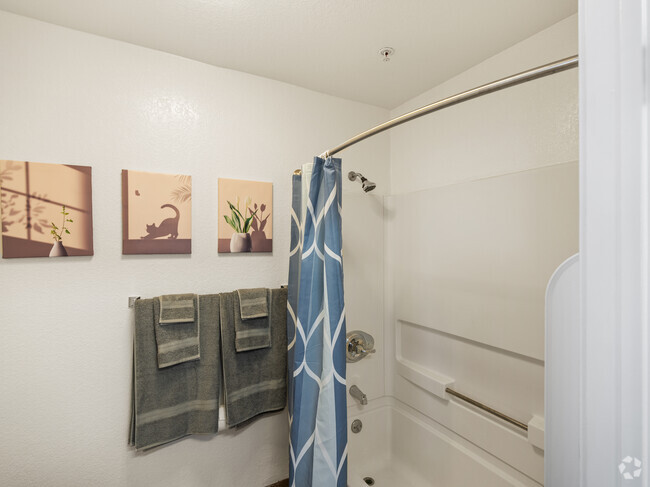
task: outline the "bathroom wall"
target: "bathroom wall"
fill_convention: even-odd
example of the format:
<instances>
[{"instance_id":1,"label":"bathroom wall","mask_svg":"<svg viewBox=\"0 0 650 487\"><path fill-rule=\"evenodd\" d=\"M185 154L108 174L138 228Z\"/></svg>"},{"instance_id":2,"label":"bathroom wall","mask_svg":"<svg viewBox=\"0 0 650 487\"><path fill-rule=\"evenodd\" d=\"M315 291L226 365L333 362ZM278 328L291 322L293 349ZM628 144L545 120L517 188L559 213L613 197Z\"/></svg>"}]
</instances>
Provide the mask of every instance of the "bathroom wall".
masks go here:
<instances>
[{"instance_id":1,"label":"bathroom wall","mask_svg":"<svg viewBox=\"0 0 650 487\"><path fill-rule=\"evenodd\" d=\"M493 456L494 465L508 464L539 484L543 483L544 362L544 291L554 269L578 250L578 71L571 70L470 101L391 130L391 195L385 199L386 293L387 393L412 406ZM394 109L392 117L453 94L578 52L577 16L572 16ZM447 382L453 388L526 423L536 416L530 435L495 420L435 388Z\"/></svg>"},{"instance_id":2,"label":"bathroom wall","mask_svg":"<svg viewBox=\"0 0 650 487\"><path fill-rule=\"evenodd\" d=\"M195 486L218 485L264 486L287 476L288 468L286 413L271 415L238 432L226 431L214 437L190 438L146 454L137 454L127 447L131 369L132 315L126 304L128 295L152 296L180 292L211 293L249 287L286 284L289 246L290 181L292 171L317 154L388 117L388 111L324 95L293 86L208 65L0 12L0 159L92 165L95 256L55 260L41 259L0 260L0 375L0 423L4 438L0 446L0 484L16 486ZM379 136L344 153L344 169L361 171L379 184L373 195L361 194L358 184L344 180L344 220L348 327L370 330L382 342L383 211L380 196L388 190L389 135ZM121 168L193 175L193 252L191 256L121 256ZM217 177L271 181L274 185L274 253L246 255L217 255ZM364 389L371 398L384 395L383 360L375 356L364 363Z\"/></svg>"}]
</instances>

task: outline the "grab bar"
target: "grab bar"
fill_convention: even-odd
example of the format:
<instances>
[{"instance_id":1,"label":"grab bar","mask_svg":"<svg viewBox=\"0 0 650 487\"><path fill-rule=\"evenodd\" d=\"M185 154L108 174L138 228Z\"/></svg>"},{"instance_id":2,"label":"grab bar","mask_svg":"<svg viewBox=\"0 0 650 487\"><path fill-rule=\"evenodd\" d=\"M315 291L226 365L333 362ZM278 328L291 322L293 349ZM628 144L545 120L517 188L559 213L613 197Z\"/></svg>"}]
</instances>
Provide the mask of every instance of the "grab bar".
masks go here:
<instances>
[{"instance_id":1,"label":"grab bar","mask_svg":"<svg viewBox=\"0 0 650 487\"><path fill-rule=\"evenodd\" d=\"M491 414L515 426L524 430L524 431L528 431L528 425L506 415L496 410L462 394L448 387L444 390L453 396L454 396L477 407L478 408Z\"/></svg>"}]
</instances>

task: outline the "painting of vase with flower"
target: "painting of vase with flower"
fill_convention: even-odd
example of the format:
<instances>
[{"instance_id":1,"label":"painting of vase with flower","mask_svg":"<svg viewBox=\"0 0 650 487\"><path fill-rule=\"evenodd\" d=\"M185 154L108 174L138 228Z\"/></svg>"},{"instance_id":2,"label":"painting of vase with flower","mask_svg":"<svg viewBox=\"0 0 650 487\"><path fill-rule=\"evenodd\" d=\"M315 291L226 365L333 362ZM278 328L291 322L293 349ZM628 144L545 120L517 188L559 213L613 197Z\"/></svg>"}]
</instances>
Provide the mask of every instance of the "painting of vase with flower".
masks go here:
<instances>
[{"instance_id":1,"label":"painting of vase with flower","mask_svg":"<svg viewBox=\"0 0 650 487\"><path fill-rule=\"evenodd\" d=\"M93 256L92 184L92 167L78 165L43 163L27 161L0 160L0 214L3 258L56 257Z\"/></svg>"},{"instance_id":2,"label":"painting of vase with flower","mask_svg":"<svg viewBox=\"0 0 650 487\"><path fill-rule=\"evenodd\" d=\"M218 253L272 252L272 183L219 178L218 183L219 214L218 235Z\"/></svg>"}]
</instances>

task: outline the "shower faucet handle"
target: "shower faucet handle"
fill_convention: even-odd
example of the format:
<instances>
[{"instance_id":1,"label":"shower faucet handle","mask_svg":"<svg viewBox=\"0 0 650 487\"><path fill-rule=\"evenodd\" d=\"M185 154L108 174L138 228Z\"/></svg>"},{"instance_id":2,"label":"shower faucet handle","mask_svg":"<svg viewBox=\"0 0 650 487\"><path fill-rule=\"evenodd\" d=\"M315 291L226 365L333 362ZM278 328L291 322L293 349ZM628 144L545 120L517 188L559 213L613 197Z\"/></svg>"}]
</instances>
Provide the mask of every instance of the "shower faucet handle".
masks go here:
<instances>
[{"instance_id":1,"label":"shower faucet handle","mask_svg":"<svg viewBox=\"0 0 650 487\"><path fill-rule=\"evenodd\" d=\"M371 353L375 353L376 351L374 347L374 338L369 334L362 331L357 330L346 333L346 354L347 362L353 363L360 360Z\"/></svg>"},{"instance_id":2,"label":"shower faucet handle","mask_svg":"<svg viewBox=\"0 0 650 487\"><path fill-rule=\"evenodd\" d=\"M348 345L348 351L352 354L358 354L365 355L371 353L375 353L376 351L375 349L367 350L363 348L363 343L356 339L351 339Z\"/></svg>"},{"instance_id":3,"label":"shower faucet handle","mask_svg":"<svg viewBox=\"0 0 650 487\"><path fill-rule=\"evenodd\" d=\"M361 354L364 355L371 353L375 353L376 351L373 347L371 350L367 350L363 348L363 344L359 342L357 342L356 345L356 352Z\"/></svg>"}]
</instances>

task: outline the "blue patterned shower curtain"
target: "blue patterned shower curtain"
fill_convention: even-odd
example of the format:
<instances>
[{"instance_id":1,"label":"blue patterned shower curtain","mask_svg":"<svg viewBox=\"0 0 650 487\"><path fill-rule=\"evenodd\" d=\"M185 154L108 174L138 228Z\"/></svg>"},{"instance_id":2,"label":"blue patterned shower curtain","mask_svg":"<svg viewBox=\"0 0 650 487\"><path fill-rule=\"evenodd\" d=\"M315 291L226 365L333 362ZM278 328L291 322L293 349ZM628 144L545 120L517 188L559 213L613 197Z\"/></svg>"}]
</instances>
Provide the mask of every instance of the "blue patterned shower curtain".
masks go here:
<instances>
[{"instance_id":1,"label":"blue patterned shower curtain","mask_svg":"<svg viewBox=\"0 0 650 487\"><path fill-rule=\"evenodd\" d=\"M288 302L289 380L290 464L290 487L345 487L347 483L347 424L345 370L345 342L346 328L343 286L341 214L341 160L330 158L326 160L316 157L313 164L303 166L302 176L293 175L293 193Z\"/></svg>"}]
</instances>

